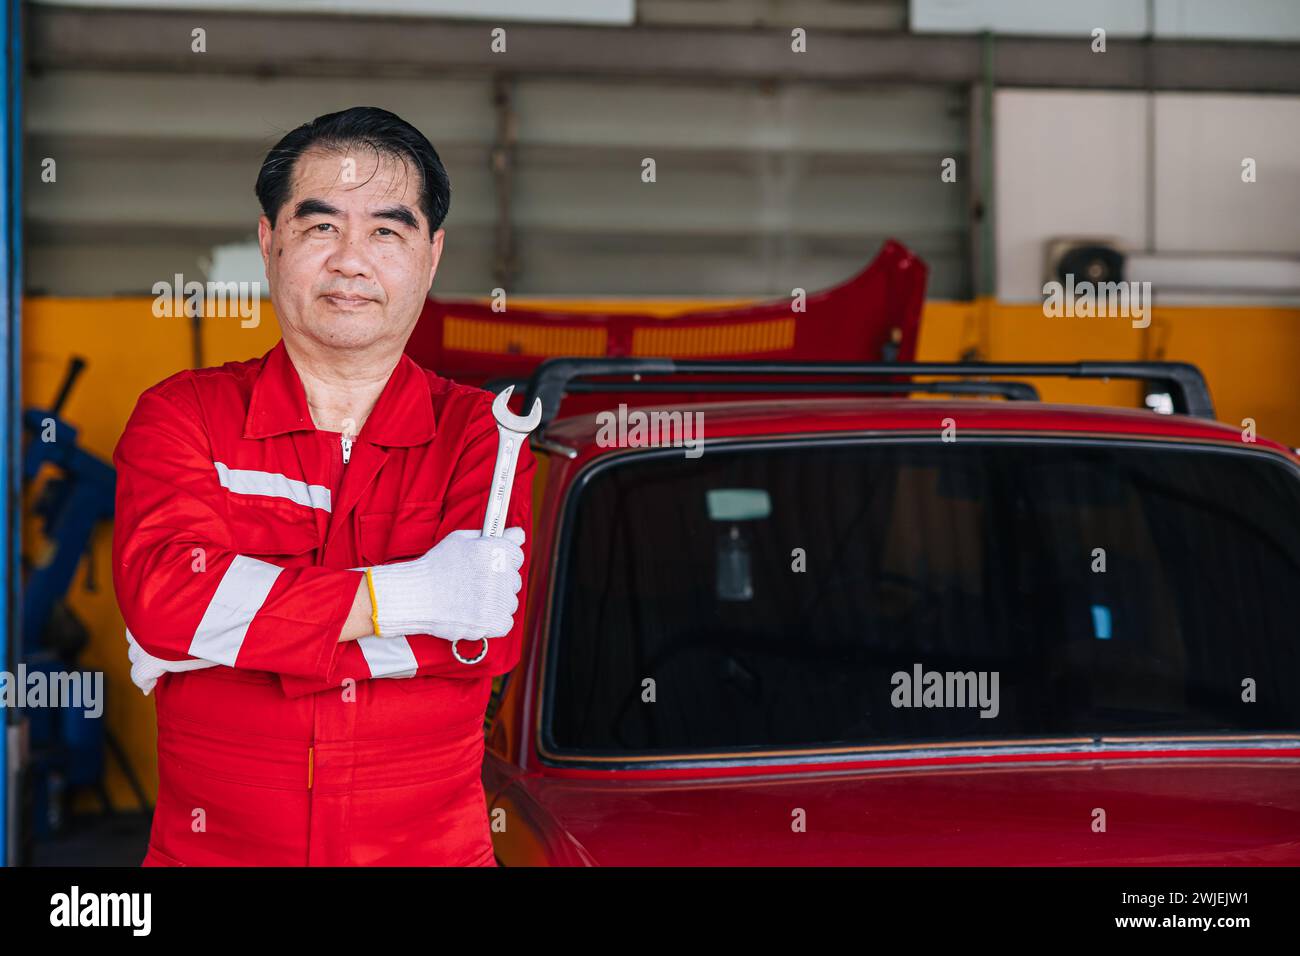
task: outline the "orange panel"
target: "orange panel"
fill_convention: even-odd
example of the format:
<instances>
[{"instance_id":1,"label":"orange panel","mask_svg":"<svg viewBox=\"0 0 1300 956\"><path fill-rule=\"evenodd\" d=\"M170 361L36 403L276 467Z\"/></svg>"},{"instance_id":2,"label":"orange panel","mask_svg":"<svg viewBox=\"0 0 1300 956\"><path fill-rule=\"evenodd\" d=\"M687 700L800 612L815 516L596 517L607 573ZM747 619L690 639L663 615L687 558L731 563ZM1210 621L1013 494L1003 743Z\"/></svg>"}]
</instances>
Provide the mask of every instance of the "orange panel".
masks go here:
<instances>
[{"instance_id":1,"label":"orange panel","mask_svg":"<svg viewBox=\"0 0 1300 956\"><path fill-rule=\"evenodd\" d=\"M600 328L527 326L504 321L494 322L448 317L444 326L444 347L449 349L497 354L600 356L606 353L606 329Z\"/></svg>"},{"instance_id":2,"label":"orange panel","mask_svg":"<svg viewBox=\"0 0 1300 956\"><path fill-rule=\"evenodd\" d=\"M633 334L632 353L638 356L664 356L681 358L705 355L719 355L731 353L757 353L792 348L794 343L795 321L792 317L787 319L705 327L673 328L644 327L635 329Z\"/></svg>"}]
</instances>

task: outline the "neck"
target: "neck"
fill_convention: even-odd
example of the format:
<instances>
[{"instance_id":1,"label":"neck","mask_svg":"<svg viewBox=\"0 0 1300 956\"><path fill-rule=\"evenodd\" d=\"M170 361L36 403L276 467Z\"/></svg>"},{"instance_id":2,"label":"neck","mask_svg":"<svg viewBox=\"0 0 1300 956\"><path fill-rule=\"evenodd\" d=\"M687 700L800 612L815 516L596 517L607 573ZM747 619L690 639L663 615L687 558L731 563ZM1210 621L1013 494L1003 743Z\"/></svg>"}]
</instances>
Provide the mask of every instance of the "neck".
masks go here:
<instances>
[{"instance_id":1,"label":"neck","mask_svg":"<svg viewBox=\"0 0 1300 956\"><path fill-rule=\"evenodd\" d=\"M318 429L341 432L354 436L358 434L375 405L401 356L401 352L362 355L346 352L320 352L299 349L285 340L285 346L303 385L313 422Z\"/></svg>"}]
</instances>

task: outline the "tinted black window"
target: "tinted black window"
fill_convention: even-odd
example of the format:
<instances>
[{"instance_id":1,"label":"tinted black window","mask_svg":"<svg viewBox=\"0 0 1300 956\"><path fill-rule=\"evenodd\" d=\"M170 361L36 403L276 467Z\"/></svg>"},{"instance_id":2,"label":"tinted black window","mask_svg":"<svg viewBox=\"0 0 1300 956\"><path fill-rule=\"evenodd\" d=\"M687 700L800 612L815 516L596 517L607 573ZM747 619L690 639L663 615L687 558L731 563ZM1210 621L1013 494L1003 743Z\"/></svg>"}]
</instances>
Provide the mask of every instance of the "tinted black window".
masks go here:
<instances>
[{"instance_id":1,"label":"tinted black window","mask_svg":"<svg viewBox=\"0 0 1300 956\"><path fill-rule=\"evenodd\" d=\"M558 748L614 752L1092 735L1300 729L1300 480L1290 466L1262 454L1225 452L1194 446L1027 444L967 439L959 442L801 446L645 458L610 467L593 477L578 499L563 575L548 701L551 745ZM980 717L983 706L897 707L898 673L912 673L941 673L998 675L996 717ZM1256 702L1242 701L1245 679L1257 682ZM644 679L654 679L656 702L642 702ZM806 571L793 570L796 548L806 554Z\"/></svg>"}]
</instances>

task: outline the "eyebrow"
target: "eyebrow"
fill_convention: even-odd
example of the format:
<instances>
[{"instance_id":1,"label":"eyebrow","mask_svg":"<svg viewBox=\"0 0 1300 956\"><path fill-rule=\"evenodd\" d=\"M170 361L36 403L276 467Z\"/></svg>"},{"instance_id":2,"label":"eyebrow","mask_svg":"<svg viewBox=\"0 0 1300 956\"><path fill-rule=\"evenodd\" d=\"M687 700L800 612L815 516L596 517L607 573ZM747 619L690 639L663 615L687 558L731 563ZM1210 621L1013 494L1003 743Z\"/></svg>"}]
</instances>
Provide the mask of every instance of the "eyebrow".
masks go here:
<instances>
[{"instance_id":1,"label":"eyebrow","mask_svg":"<svg viewBox=\"0 0 1300 956\"><path fill-rule=\"evenodd\" d=\"M404 224L413 229L418 229L419 224L413 212L405 205L398 204L375 211L372 215L376 218L386 219Z\"/></svg>"},{"instance_id":2,"label":"eyebrow","mask_svg":"<svg viewBox=\"0 0 1300 956\"><path fill-rule=\"evenodd\" d=\"M323 199L309 198L298 202L290 219L302 219L317 215L341 216L343 211ZM401 223L413 229L418 229L419 223L412 210L404 205L398 204L372 212L372 217Z\"/></svg>"},{"instance_id":3,"label":"eyebrow","mask_svg":"<svg viewBox=\"0 0 1300 956\"><path fill-rule=\"evenodd\" d=\"M306 218L316 215L330 215L337 216L342 214L341 210L324 200L309 198L298 203L290 219L297 219Z\"/></svg>"}]
</instances>

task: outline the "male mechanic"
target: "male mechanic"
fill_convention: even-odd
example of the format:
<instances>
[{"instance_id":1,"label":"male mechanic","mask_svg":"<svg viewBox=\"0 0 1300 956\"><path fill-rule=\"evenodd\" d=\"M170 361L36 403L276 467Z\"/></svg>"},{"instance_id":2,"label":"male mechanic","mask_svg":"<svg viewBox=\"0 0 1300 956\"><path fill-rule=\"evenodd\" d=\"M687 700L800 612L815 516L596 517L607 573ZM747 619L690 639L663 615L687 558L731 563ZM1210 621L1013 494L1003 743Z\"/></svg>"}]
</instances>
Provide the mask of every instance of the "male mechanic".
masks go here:
<instances>
[{"instance_id":1,"label":"male mechanic","mask_svg":"<svg viewBox=\"0 0 1300 956\"><path fill-rule=\"evenodd\" d=\"M523 447L502 538L480 537L498 442L490 392L457 384L419 367L403 353L440 262L450 195L448 176L429 140L398 116L376 108L355 108L319 117L287 134L267 155L257 180L259 243L283 340L261 358L175 374L142 394L113 457L118 472L113 579L131 644L134 677L147 690L157 679L159 793L145 865L495 865L481 775L484 719L494 677L514 667L520 654L533 458Z\"/></svg>"}]
</instances>

